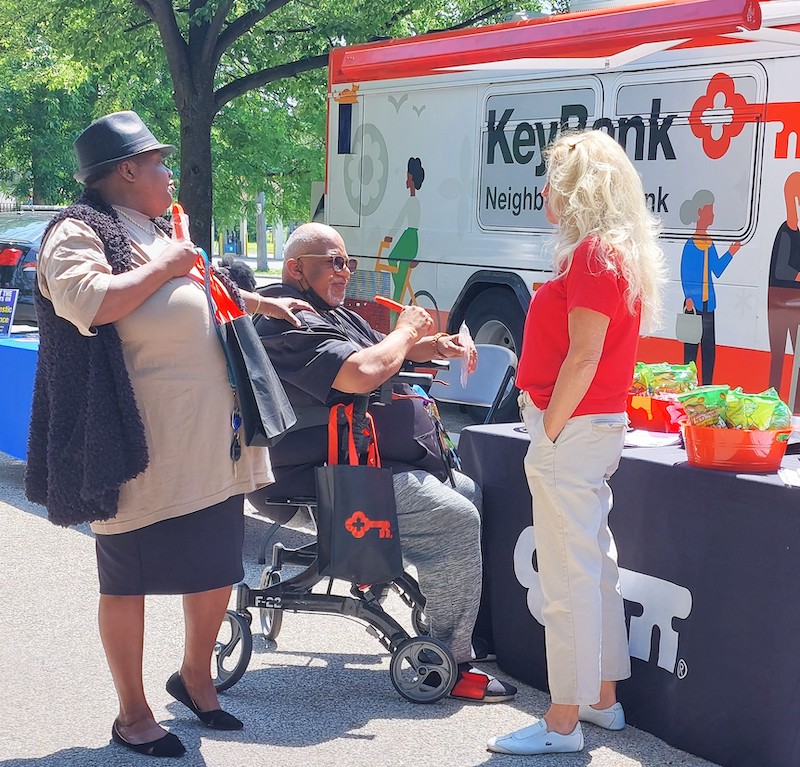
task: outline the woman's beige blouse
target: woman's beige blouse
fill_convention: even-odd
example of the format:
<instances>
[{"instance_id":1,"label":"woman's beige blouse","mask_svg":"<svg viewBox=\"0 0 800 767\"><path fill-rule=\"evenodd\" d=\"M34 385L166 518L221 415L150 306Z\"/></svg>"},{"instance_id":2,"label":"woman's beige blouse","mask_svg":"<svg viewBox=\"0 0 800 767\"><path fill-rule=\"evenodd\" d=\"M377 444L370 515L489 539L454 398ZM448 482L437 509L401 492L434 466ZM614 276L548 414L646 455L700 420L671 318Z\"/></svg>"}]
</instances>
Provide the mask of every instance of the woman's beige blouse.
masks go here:
<instances>
[{"instance_id":1,"label":"woman's beige blouse","mask_svg":"<svg viewBox=\"0 0 800 767\"><path fill-rule=\"evenodd\" d=\"M266 448L248 448L242 443L241 459L235 463L230 459L232 394L222 351L211 320L203 287L187 277L171 279L130 314L115 322L147 440L149 459L148 469L121 487L118 514L112 519L90 525L95 534L123 533L209 507L237 494L246 493L274 481ZM83 335L93 336L92 323L110 284L111 268L104 256L101 240L86 223L68 218L51 229L41 249L37 267L40 289L53 303L57 315L71 322ZM134 261L138 266L156 258L171 241L144 216L135 210L121 208L137 225L121 219L131 237Z\"/></svg>"}]
</instances>

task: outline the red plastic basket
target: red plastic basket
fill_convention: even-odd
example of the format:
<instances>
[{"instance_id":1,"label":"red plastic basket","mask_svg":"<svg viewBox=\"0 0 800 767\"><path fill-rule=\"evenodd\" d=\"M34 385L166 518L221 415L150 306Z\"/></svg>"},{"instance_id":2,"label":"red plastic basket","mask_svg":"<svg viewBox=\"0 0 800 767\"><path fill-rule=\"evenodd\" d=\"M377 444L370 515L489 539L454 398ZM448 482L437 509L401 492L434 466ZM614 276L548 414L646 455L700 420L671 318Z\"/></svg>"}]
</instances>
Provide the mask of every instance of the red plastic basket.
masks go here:
<instances>
[{"instance_id":1,"label":"red plastic basket","mask_svg":"<svg viewBox=\"0 0 800 767\"><path fill-rule=\"evenodd\" d=\"M786 450L791 428L776 430L752 430L708 427L683 424L683 434L689 463L700 467L730 471L753 472L775 472L779 469Z\"/></svg>"},{"instance_id":2,"label":"red plastic basket","mask_svg":"<svg viewBox=\"0 0 800 767\"><path fill-rule=\"evenodd\" d=\"M674 423L670 414L667 409L668 406L680 408L679 403L654 397L628 394L627 413L632 428L649 431L675 433L679 432L679 423Z\"/></svg>"}]
</instances>

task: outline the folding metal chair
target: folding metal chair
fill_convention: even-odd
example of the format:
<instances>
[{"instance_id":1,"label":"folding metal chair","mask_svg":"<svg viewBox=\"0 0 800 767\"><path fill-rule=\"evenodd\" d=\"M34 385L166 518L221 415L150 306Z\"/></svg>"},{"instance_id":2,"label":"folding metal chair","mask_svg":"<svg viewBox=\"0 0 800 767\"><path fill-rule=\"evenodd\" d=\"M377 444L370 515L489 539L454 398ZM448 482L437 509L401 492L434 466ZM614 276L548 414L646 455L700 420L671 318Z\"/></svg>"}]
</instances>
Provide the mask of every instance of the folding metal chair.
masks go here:
<instances>
[{"instance_id":1,"label":"folding metal chair","mask_svg":"<svg viewBox=\"0 0 800 767\"><path fill-rule=\"evenodd\" d=\"M437 402L488 408L484 423L489 424L512 382L517 367L517 357L511 349L491 344L479 344L475 346L478 354L478 366L476 371L467 377L465 387L461 383L461 373L464 363L463 358L454 358L450 360L449 368L438 370L431 385L430 394Z\"/></svg>"}]
</instances>

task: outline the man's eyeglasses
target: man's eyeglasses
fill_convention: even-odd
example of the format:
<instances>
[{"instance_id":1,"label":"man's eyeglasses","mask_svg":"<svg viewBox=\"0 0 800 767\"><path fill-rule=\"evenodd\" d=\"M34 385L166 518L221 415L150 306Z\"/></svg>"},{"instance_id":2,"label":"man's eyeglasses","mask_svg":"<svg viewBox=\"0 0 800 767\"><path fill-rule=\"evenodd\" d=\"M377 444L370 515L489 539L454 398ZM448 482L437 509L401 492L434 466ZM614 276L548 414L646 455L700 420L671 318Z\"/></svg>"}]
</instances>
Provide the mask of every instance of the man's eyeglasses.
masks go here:
<instances>
[{"instance_id":1,"label":"man's eyeglasses","mask_svg":"<svg viewBox=\"0 0 800 767\"><path fill-rule=\"evenodd\" d=\"M358 264L357 258L346 258L340 255L332 256L325 254L305 254L297 258L298 262L302 258L322 258L327 259L327 264L332 267L336 273L343 271L346 266L351 273L356 271Z\"/></svg>"}]
</instances>

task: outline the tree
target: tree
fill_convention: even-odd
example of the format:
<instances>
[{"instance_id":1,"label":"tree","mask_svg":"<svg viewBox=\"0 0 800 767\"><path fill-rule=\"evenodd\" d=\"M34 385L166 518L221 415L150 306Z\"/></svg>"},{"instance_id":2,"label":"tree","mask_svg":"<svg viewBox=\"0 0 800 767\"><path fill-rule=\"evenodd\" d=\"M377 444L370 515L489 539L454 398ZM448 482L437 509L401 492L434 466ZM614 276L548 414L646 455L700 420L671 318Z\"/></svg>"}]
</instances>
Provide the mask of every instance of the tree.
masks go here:
<instances>
[{"instance_id":1,"label":"tree","mask_svg":"<svg viewBox=\"0 0 800 767\"><path fill-rule=\"evenodd\" d=\"M223 109L214 122L212 137L214 219L217 224L235 224L245 215L254 211L256 198L259 192L265 192L270 220L300 220L308 216L311 182L324 178L325 83L316 73L307 73L275 84L269 89L251 91L236 99L234 108Z\"/></svg>"},{"instance_id":2,"label":"tree","mask_svg":"<svg viewBox=\"0 0 800 767\"><path fill-rule=\"evenodd\" d=\"M31 193L35 203L56 204L71 198L78 187L71 174L72 164L71 140L74 134L91 114L96 94L92 84L81 69L72 62L57 58L43 39L34 35L28 36L16 29L13 35L4 18L0 25L0 38L7 42L0 44L0 133L5 139L0 146L0 180L7 192L19 199L26 199Z\"/></svg>"},{"instance_id":3,"label":"tree","mask_svg":"<svg viewBox=\"0 0 800 767\"><path fill-rule=\"evenodd\" d=\"M172 81L172 97L178 115L181 156L179 183L180 200L191 214L192 236L208 249L212 211L212 130L218 114L220 123L244 125L241 115L227 115L233 101L253 92L281 94L276 84L326 66L328 50L334 46L365 41L375 36L403 36L436 29L459 27L499 19L512 7L511 0L323 0L186 0L180 4L165 0L70 0L47 5L49 34L72 48L73 55L85 61L116 61L125 71L134 60L144 69L158 70L157 59L145 57L163 55ZM281 157L265 168L266 175L291 177L291 158ZM289 120L296 119L303 106L298 98L290 98L282 104ZM259 112L258 97L253 97L246 107L251 117ZM263 114L275 119L277 111L262 102ZM313 81L301 81L309 94L314 92Z\"/></svg>"}]
</instances>

